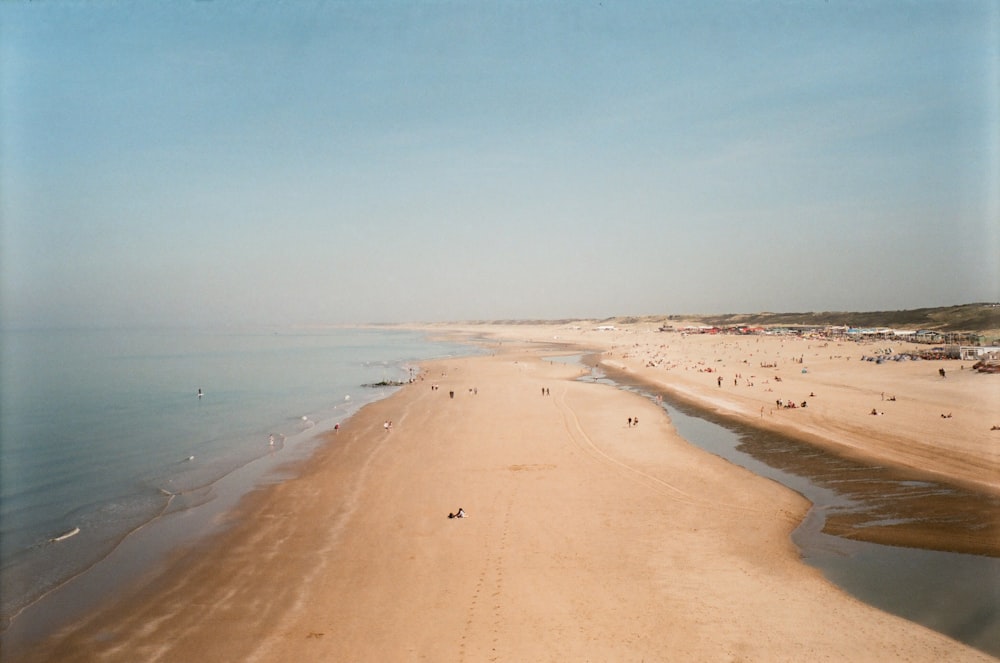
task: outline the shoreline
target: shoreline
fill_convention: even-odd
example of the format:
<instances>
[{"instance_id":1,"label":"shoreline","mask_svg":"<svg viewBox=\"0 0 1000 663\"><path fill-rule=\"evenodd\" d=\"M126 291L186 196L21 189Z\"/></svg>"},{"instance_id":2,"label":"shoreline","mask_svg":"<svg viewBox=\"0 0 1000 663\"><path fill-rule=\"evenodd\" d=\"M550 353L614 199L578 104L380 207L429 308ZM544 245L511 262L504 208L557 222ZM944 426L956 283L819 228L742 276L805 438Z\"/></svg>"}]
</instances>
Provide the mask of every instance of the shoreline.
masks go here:
<instances>
[{"instance_id":1,"label":"shoreline","mask_svg":"<svg viewBox=\"0 0 1000 663\"><path fill-rule=\"evenodd\" d=\"M670 392L677 399L733 422L786 435L845 456L869 463L887 463L978 492L1000 496L1000 430L990 430L1000 403L1000 378L954 368L972 363L953 360L927 360L897 367L901 373L876 376L852 371L861 361L851 362L851 356L869 353L888 343L857 344L844 342L831 346L827 341L810 341L793 337L687 336L650 330L647 325L623 327L613 332L599 332L561 325L507 325L493 330L492 337L535 343L556 343L600 356L600 363ZM945 386L957 389L937 407L949 414L961 410L963 423L936 415L931 398ZM811 409L785 410L775 407L774 397L791 393L810 402ZM906 410L907 420L871 418L869 412L872 402L884 416L889 407ZM823 369L843 361L844 366L834 366L833 382L818 381L811 365L821 363ZM728 383L715 387L721 370L730 381L734 373L744 374L735 392ZM748 364L749 357L782 363L776 368L767 369ZM908 382L919 372L919 393L904 396ZM834 393L834 408L824 407L828 393L819 393L818 387L847 393ZM742 343L771 345L762 349L735 351L733 347ZM693 345L667 360L669 347ZM948 368L952 383L937 378L938 368ZM917 344L891 343L899 349L925 349ZM793 361L810 350L812 360L799 365ZM698 376L693 370L698 363L714 370ZM782 414L811 416L813 420L778 418ZM935 448L926 439L937 435L936 443L947 441L947 446ZM862 369L890 371L895 367L868 365ZM764 377L747 390L743 380ZM847 412L853 402L865 397L864 405ZM835 361L817 359L818 354L836 354ZM781 386L769 379L769 374L780 374ZM661 361L654 368L647 364L653 357ZM475 325L458 328L471 334ZM882 400L880 395L900 398L892 401ZM955 385L956 373L966 382ZM536 340L545 333L550 339Z\"/></svg>"},{"instance_id":2,"label":"shoreline","mask_svg":"<svg viewBox=\"0 0 1000 663\"><path fill-rule=\"evenodd\" d=\"M824 513L822 531L830 535L882 545L977 555L1000 558L1000 498L978 484L960 481L935 473L905 466L878 465L876 460L861 453L845 453L842 449L806 436L796 436L785 428L762 426L723 410L707 408L690 394L673 391L667 385L612 367L611 372L619 374L615 381L634 383L651 392L662 391L671 399L694 411L699 418L719 421L721 425L732 430L755 430L783 437L811 450L808 455L826 454L848 468L839 470L840 475L852 475L849 481L857 485L848 492L834 484L849 479L832 476L835 470L828 465L812 471L818 476L812 476L807 469L795 472L822 484L848 499L859 497L861 501L872 500L871 492L890 487L895 493L865 505L869 511L860 516L852 509L840 514L837 508ZM906 524L883 527L872 525L873 520L897 521L906 520ZM596 365L608 369L607 365L598 361ZM907 484L913 484L912 490L907 490ZM934 485L939 488L927 494Z\"/></svg>"},{"instance_id":3,"label":"shoreline","mask_svg":"<svg viewBox=\"0 0 1000 663\"><path fill-rule=\"evenodd\" d=\"M679 649L696 658L713 657L717 645L748 647L759 656L793 661L806 645L843 654L900 647L914 650L917 660L933 660L943 653L964 660L989 660L987 656L930 631L852 601L801 564L789 536L809 507L803 498L694 448L672 434L668 417L630 396L571 382L578 370L537 361L545 350L535 345L514 350L507 341L499 356L444 359L423 363L422 380L361 409L335 434L330 434L310 459L287 469L290 478L247 494L227 519L227 531L176 554L156 579L46 643L36 661L55 654L70 660L126 660L138 653L211 653L233 660L287 660L320 652L351 652L359 660L412 660L415 652L446 654L444 660L477 660L489 653L488 622L498 623L508 658L552 656L555 648L541 646L550 627L566 628L571 614L599 631L598 649L574 636L561 652L654 655L662 645L651 635L665 629L676 637L693 628L713 647L689 639ZM879 631L858 643L828 641L827 624L800 624L800 613L767 604L782 616L767 618L756 607L744 617L796 635L769 648L746 642L724 609L727 592L766 581L772 571L794 586L768 589L804 610L820 594L866 625L874 621ZM644 416L641 435L671 440L670 449L694 464L680 466L655 445L622 446L621 421L606 421L600 413L621 407ZM679 588L690 600L707 601L703 618L717 627L710 634L672 610L667 587ZM686 589L678 570L704 569L704 555L689 556L670 537L687 542L692 552L720 554L706 580ZM511 602L507 609L479 606L479 589L485 582ZM542 605L561 592L575 597L561 617ZM232 628L262 636L249 644L212 636ZM532 518L530 505L542 502L553 517L547 528ZM621 616L602 615L608 592L623 599ZM730 550L727 541L756 542L748 549L769 552L762 557ZM443 515L464 505L471 519L453 524ZM614 625L639 628L646 636L625 640ZM552 591L533 593L540 568ZM593 545L585 554L572 543L584 532ZM548 400L536 394L537 384L549 384L556 395ZM467 526L472 542L456 538L452 525ZM711 483L718 493L709 500L704 487L689 473ZM543 626L518 617L513 605L535 617ZM381 422L394 417L399 428L386 433ZM587 488L611 499L595 503ZM470 626L462 627L457 614L469 614ZM621 588L608 587L606 577L617 577ZM622 553L636 563L621 569ZM505 595L505 577L518 583ZM505 567L505 575L488 567L494 562ZM598 612L578 612L592 601ZM620 549L622 541L635 542L638 548ZM710 534L722 526L724 541ZM321 623L306 629L311 614ZM428 395L434 380L444 386ZM647 530L650 516L660 525ZM540 430L546 437L528 443Z\"/></svg>"},{"instance_id":4,"label":"shoreline","mask_svg":"<svg viewBox=\"0 0 1000 663\"><path fill-rule=\"evenodd\" d=\"M875 464L887 462L899 469L922 475L929 479L962 487L975 492L1000 496L1000 486L997 482L974 479L963 473L950 473L880 456L864 448L834 440L833 436L802 428L791 422L781 422L766 418L755 418L740 410L732 408L731 404L721 404L705 399L703 395L669 383L634 374L629 366L601 360L601 365L637 378L644 384L669 391L673 398L697 410L712 414L722 419L736 424L791 437L813 446L862 463Z\"/></svg>"},{"instance_id":5,"label":"shoreline","mask_svg":"<svg viewBox=\"0 0 1000 663\"><path fill-rule=\"evenodd\" d=\"M11 343L17 385L4 440L2 459L14 478L3 483L3 505L0 631L6 631L7 619L102 561L127 538L172 514L214 500L214 485L224 477L266 457L290 458L301 440L349 414L372 397L381 398L391 390L360 387L384 377L406 377L409 361L464 349L424 342L422 333L399 331L355 330L167 329L151 328L143 330L41 330L17 334ZM49 540L78 526L80 534L62 542ZM206 387L204 397L196 397L195 383ZM75 382L87 375L87 386Z\"/></svg>"},{"instance_id":6,"label":"shoreline","mask_svg":"<svg viewBox=\"0 0 1000 663\"><path fill-rule=\"evenodd\" d=\"M103 556L24 605L10 615L0 633L0 653L23 649L22 641L32 644L51 634L55 623L60 628L72 624L86 614L115 602L117 592L131 588L160 573L171 565L179 552L226 534L228 524L234 522L232 515L247 497L299 472L327 442L327 437L335 432L335 425L348 422L366 407L392 396L398 388L393 385L391 394L378 387L357 401L337 404L331 410L345 409L340 417L328 417L288 437L282 435L280 443L270 451L249 459L213 481L181 493L170 495L171 499L189 494L213 496L179 509L170 509L170 502L155 516L123 534ZM417 362L408 360L399 364L406 367Z\"/></svg>"},{"instance_id":7,"label":"shoreline","mask_svg":"<svg viewBox=\"0 0 1000 663\"><path fill-rule=\"evenodd\" d=\"M783 373L785 382L805 382L792 388L803 394L813 391L817 383L808 381L815 374L801 369L808 350L839 353L833 363L847 362L849 376L862 386L873 379L865 370L892 370L893 366L878 366L857 361L850 365L851 354L869 353L880 344L841 344L832 347L825 341L778 337L684 336L644 330L642 325L617 329L614 333L586 331L566 324L551 326L509 326L496 333L538 344L547 343L578 349L594 358L596 366L668 395L698 412L737 426L781 435L859 466L876 468L863 501L872 500L871 491L899 492L901 484L931 482L943 488L938 495L924 496L922 488L902 489L911 495L891 499L866 517L834 510L825 514L823 531L831 535L885 545L1000 557L1000 431L990 431L990 402L1000 407L1000 378L965 372L965 384L948 383L935 377L939 367L952 370L963 362L950 360L914 362L903 375L875 376L901 395L916 371L933 376L931 387L958 387L948 406L956 408L971 400L983 408L963 407L962 418L968 420L956 435L979 436L979 447L964 448L953 442L950 449L939 449L926 441L926 429L911 424L907 430L888 432L867 424L884 420L867 416L842 417L840 412L826 410L818 423L780 415L807 415L806 409L784 411L763 405L760 391L748 399L745 394L733 394L719 379L720 370L745 371L738 389L762 370L749 366L746 356L768 357L771 374ZM822 384L824 389L846 391L848 396L834 392L836 407L845 409L857 400L858 385ZM665 349L679 343L696 347L661 371ZM905 415L913 420L932 407L925 390L924 401L906 405ZM892 442L874 450L866 442L882 438ZM733 345L770 346L733 353ZM902 400L876 401L883 406L902 406ZM931 415L930 425L958 423L949 418L943 422ZM777 348L785 347L783 366L779 366ZM880 513L888 524L872 526ZM842 380L845 372L842 366L835 366ZM903 351L923 349L919 346L905 346ZM540 334L547 334L551 340L538 341ZM874 402L877 387L871 386L872 398Z\"/></svg>"}]
</instances>

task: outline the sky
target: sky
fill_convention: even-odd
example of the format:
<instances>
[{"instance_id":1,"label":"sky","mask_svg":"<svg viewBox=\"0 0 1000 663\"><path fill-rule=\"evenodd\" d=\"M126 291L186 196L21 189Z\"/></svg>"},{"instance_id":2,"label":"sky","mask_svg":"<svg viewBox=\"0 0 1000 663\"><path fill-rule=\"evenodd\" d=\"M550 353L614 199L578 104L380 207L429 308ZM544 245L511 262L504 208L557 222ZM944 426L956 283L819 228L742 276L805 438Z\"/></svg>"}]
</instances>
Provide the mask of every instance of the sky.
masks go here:
<instances>
[{"instance_id":1,"label":"sky","mask_svg":"<svg viewBox=\"0 0 1000 663\"><path fill-rule=\"evenodd\" d=\"M55 327L301 325L431 321L588 318L691 313L892 310L1000 300L1000 1L568 2L231 2L12 2L0 3L0 322L6 328Z\"/></svg>"}]
</instances>

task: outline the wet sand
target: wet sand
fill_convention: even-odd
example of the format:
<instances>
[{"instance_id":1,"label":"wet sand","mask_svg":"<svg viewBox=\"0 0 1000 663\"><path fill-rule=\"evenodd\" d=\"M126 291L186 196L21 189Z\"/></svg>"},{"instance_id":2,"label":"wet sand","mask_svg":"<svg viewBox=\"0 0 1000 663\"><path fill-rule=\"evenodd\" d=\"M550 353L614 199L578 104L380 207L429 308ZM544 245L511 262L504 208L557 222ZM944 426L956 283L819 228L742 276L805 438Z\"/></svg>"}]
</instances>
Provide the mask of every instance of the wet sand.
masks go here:
<instances>
[{"instance_id":1,"label":"wet sand","mask_svg":"<svg viewBox=\"0 0 1000 663\"><path fill-rule=\"evenodd\" d=\"M241 502L224 533L178 552L161 573L29 652L4 652L4 660L135 661L240 660L251 661L342 660L362 661L627 660L993 660L984 654L927 629L856 601L801 563L789 536L810 507L801 496L696 448L677 436L663 410L646 400L607 386L577 382L577 368L543 360L549 339L509 335L505 327L494 331L508 341L492 347L497 356L447 360L426 365L422 380L359 412L288 480L256 491ZM989 465L990 459L962 453L963 441L952 442L952 459L927 471ZM616 342L608 359L630 366ZM469 518L448 519L461 506ZM627 427L627 417L639 417L640 426ZM577 342L599 347L583 334ZM548 327L533 333L553 336Z\"/></svg>"},{"instance_id":2,"label":"wet sand","mask_svg":"<svg viewBox=\"0 0 1000 663\"><path fill-rule=\"evenodd\" d=\"M743 431L742 442L737 448L768 466L804 478L837 494L838 498L824 507L822 531L831 535L887 545L1000 557L1000 495L949 482L940 476L914 469L863 461L861 456L848 457L826 448L798 440L790 435L752 426L717 413L701 410L697 416ZM650 393L662 393L670 399L670 392L633 372L604 367L603 371L620 384L635 384ZM688 399L685 404L695 410Z\"/></svg>"}]
</instances>

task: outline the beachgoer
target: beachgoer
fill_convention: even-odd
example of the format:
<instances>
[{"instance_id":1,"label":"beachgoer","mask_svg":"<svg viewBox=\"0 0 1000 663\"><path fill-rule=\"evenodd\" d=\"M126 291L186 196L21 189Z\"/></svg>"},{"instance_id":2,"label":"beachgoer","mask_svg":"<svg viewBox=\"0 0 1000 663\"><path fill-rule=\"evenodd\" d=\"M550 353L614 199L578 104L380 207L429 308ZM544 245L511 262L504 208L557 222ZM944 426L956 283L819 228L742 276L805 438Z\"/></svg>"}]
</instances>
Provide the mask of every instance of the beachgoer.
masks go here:
<instances>
[{"instance_id":1,"label":"beachgoer","mask_svg":"<svg viewBox=\"0 0 1000 663\"><path fill-rule=\"evenodd\" d=\"M628 427L632 428L632 419L630 416L628 419Z\"/></svg>"}]
</instances>

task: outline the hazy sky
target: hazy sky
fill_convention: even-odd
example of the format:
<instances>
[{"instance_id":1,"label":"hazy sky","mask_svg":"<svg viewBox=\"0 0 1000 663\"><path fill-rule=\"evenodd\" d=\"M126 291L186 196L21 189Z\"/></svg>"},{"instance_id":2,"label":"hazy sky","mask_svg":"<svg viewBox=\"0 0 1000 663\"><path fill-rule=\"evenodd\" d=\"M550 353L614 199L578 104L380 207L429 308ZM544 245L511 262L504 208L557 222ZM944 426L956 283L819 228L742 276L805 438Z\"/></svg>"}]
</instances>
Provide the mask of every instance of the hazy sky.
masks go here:
<instances>
[{"instance_id":1,"label":"hazy sky","mask_svg":"<svg viewBox=\"0 0 1000 663\"><path fill-rule=\"evenodd\" d=\"M1000 300L1000 2L618 2L214 2L5 2L0 5L0 270L3 325L305 324L392 321L583 317L698 312L896 309Z\"/></svg>"}]
</instances>

